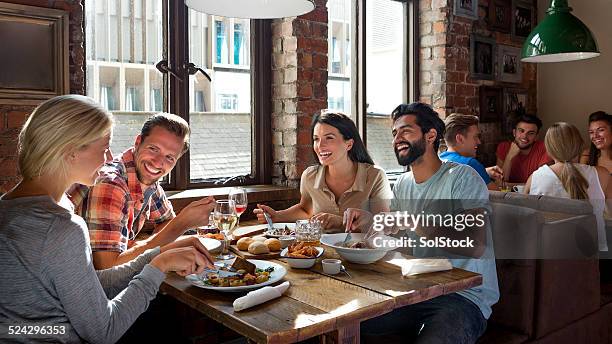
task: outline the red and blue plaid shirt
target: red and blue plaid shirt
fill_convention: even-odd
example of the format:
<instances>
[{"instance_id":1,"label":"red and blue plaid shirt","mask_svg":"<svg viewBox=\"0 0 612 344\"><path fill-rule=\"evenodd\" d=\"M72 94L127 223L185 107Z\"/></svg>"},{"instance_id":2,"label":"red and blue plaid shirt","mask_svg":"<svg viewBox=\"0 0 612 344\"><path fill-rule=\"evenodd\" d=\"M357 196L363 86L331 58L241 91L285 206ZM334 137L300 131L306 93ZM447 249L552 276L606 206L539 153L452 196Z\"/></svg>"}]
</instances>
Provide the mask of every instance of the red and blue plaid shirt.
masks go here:
<instances>
[{"instance_id":1,"label":"red and blue plaid shirt","mask_svg":"<svg viewBox=\"0 0 612 344\"><path fill-rule=\"evenodd\" d=\"M159 183L155 183L143 191L137 176L134 158L134 149L131 148L102 168L101 176L93 187L88 187L76 184L69 190L69 196L75 207L75 212L84 218L88 226L91 245L93 251L108 251L125 252L131 245L133 240L142 228L147 220L159 224L176 217L172 207ZM140 212L147 197L148 201L135 224L135 218Z\"/></svg>"}]
</instances>

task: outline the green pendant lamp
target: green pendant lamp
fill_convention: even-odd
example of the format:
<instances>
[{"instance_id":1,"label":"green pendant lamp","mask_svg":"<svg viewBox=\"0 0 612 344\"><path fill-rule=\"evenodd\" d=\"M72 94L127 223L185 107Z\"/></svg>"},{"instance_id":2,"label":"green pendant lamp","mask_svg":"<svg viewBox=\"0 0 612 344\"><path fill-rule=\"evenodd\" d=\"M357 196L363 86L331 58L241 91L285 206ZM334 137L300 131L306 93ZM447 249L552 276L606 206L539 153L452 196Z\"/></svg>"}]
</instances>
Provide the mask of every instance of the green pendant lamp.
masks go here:
<instances>
[{"instance_id":1,"label":"green pendant lamp","mask_svg":"<svg viewBox=\"0 0 612 344\"><path fill-rule=\"evenodd\" d=\"M568 0L551 0L551 4L547 11L547 15L535 28L529 35L523 45L522 52L522 61L539 63L544 62L560 62L587 59L599 56L600 54L595 38L586 25L576 17L570 13L573 9L568 6Z\"/></svg>"}]
</instances>

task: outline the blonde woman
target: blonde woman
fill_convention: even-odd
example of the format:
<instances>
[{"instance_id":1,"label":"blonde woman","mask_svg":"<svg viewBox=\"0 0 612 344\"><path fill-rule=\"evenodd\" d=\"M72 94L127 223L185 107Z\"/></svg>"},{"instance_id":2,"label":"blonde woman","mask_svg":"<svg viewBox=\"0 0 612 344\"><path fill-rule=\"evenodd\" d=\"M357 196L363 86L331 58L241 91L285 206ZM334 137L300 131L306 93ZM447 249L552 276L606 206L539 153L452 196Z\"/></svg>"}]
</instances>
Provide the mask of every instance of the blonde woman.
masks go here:
<instances>
[{"instance_id":1,"label":"blonde woman","mask_svg":"<svg viewBox=\"0 0 612 344\"><path fill-rule=\"evenodd\" d=\"M166 272L175 271L182 275L199 272L212 264L205 248L185 247L173 249L160 253L159 247L148 251L128 263L115 268L96 272L92 263L86 224L82 218L74 214L70 203L65 196L65 191L74 183L93 185L100 167L111 158L109 148L112 132L112 115L88 97L73 95L66 95L48 100L35 109L23 127L19 136L19 167L23 180L13 189L0 197L0 303L0 323L18 325L50 324L55 326L48 334L35 337L40 341L108 343L116 342L146 308L157 292Z\"/></svg>"},{"instance_id":2,"label":"blonde woman","mask_svg":"<svg viewBox=\"0 0 612 344\"><path fill-rule=\"evenodd\" d=\"M600 251L608 251L603 215L605 204L604 192L609 182L609 175L606 169L600 166L593 166L577 163L580 157L584 143L577 128L569 123L559 122L551 126L547 131L544 142L548 155L554 159L554 165L543 165L530 176L525 186L525 193L536 195L545 195L565 198L589 200L593 206L594 213L597 219L599 246Z\"/></svg>"}]
</instances>

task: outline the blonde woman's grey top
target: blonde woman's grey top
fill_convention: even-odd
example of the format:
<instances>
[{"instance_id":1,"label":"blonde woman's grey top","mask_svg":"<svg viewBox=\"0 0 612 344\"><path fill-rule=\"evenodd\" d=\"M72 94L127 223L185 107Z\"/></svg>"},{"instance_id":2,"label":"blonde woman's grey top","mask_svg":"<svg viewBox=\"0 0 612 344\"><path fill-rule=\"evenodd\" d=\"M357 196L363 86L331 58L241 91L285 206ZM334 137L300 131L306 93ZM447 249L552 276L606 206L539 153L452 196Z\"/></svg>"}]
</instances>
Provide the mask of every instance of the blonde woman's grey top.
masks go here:
<instances>
[{"instance_id":1,"label":"blonde woman's grey top","mask_svg":"<svg viewBox=\"0 0 612 344\"><path fill-rule=\"evenodd\" d=\"M148 306L149 302L155 297L159 287L165 276L160 270L148 264L159 252L159 248L147 251L131 262L106 270L96 271L93 265L86 224L82 218L74 214L71 210L58 205L48 196L18 198L11 200L0 199L0 324L3 328L0 337L0 342L34 342L49 341L67 343L89 342L94 343L112 343L118 340ZM7 325L31 325L36 324L65 326L66 334L34 337L23 336L5 337Z\"/></svg>"}]
</instances>

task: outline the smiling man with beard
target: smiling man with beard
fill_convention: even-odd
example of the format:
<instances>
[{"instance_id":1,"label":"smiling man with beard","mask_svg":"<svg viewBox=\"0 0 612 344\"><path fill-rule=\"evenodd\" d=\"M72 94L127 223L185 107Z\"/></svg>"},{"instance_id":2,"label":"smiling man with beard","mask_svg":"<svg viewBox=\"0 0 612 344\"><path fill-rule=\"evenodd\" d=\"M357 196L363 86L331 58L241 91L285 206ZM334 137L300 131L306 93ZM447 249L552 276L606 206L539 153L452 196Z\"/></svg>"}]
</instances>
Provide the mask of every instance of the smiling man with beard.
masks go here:
<instances>
[{"instance_id":1,"label":"smiling man with beard","mask_svg":"<svg viewBox=\"0 0 612 344\"><path fill-rule=\"evenodd\" d=\"M128 149L110 163L103 167L95 185L89 188L82 185L75 185L69 193L71 200L75 206L75 212L84 218L88 226L94 263L96 269L105 269L130 261L148 249L160 246L162 252L172 248L188 246L197 246L205 250L197 238L190 238L174 242L186 229L208 224L209 216L214 207L214 200L211 196L191 203L176 215L160 184L159 180L168 174L182 155L189 147L189 138L190 130L186 121L176 115L165 113L159 113L150 117L144 124L140 134L136 138L134 147ZM148 219L155 223L154 235L145 240L138 241L134 240Z\"/></svg>"},{"instance_id":2,"label":"smiling man with beard","mask_svg":"<svg viewBox=\"0 0 612 344\"><path fill-rule=\"evenodd\" d=\"M452 162L442 162L436 154L445 130L444 123L429 105L421 103L399 105L391 114L393 122L393 146L400 165L410 165L410 170L399 177L393 189L393 198L391 202L391 213L382 215L403 214L451 215L457 218L469 215L480 216L484 219L481 224L468 225L464 228L414 222L402 228L396 225L375 229L372 214L363 210L351 208L346 211L347 231L368 231L367 237L375 235L382 230L386 235L423 242L436 242L440 240L471 239L476 243L473 248L422 246L414 245L409 253L415 257L448 257L452 266L481 274L484 280L480 286L441 296L422 302L397 309L382 316L364 322L361 326L361 337L364 343L399 342L440 343L474 343L483 334L492 311L491 307L500 298L488 215L490 208L488 191L485 183L475 170L469 166Z\"/></svg>"},{"instance_id":3,"label":"smiling man with beard","mask_svg":"<svg viewBox=\"0 0 612 344\"><path fill-rule=\"evenodd\" d=\"M542 123L540 119L534 115L524 114L519 117L513 130L514 140L502 142L498 145L496 153L497 157L497 164L503 171L503 177L506 182L522 184L525 183L530 175L542 165L551 163L552 159L548 156L543 142L537 139Z\"/></svg>"}]
</instances>

